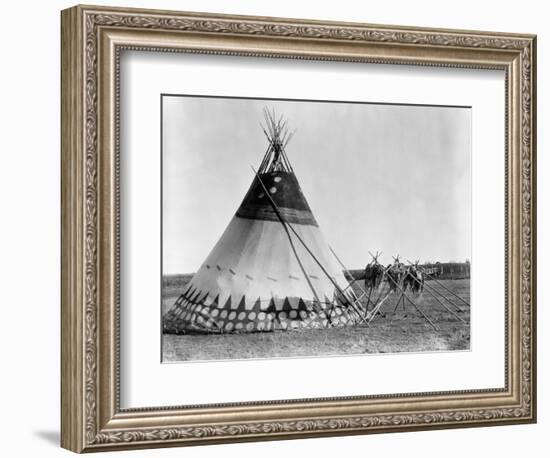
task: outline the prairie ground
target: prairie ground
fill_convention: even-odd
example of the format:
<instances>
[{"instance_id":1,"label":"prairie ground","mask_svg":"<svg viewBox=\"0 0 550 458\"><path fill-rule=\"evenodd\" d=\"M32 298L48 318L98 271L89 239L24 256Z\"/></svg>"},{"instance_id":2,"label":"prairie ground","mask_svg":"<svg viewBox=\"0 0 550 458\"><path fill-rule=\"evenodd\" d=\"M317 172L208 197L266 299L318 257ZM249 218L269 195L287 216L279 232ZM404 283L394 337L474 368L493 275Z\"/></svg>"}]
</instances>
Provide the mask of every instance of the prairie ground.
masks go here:
<instances>
[{"instance_id":1,"label":"prairie ground","mask_svg":"<svg viewBox=\"0 0 550 458\"><path fill-rule=\"evenodd\" d=\"M410 352L470 350L470 308L443 288L441 284L469 303L470 297L470 279L452 280L428 281L422 295L415 297L409 292L407 294L424 314L438 327L437 331L407 299L396 307L401 293L393 293L384 303L375 319L368 325L362 324L351 327L241 334L209 335L180 335L164 334L162 338L163 362L262 358L295 357ZM163 282L163 315L172 305L192 276L182 275L165 278ZM456 316L443 307L428 291L432 293L454 312ZM447 297L454 305L442 299L441 295ZM355 289L360 296L359 286L354 285ZM373 292L372 299L378 295Z\"/></svg>"}]
</instances>

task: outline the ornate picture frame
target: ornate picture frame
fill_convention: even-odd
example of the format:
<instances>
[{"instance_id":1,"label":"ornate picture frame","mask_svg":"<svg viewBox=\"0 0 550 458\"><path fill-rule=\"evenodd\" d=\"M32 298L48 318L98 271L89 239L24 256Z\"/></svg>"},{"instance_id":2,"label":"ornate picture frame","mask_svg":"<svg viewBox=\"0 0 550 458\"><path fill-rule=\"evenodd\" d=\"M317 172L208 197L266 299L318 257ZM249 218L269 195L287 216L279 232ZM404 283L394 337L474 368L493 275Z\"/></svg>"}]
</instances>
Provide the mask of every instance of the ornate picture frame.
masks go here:
<instances>
[{"instance_id":1,"label":"ornate picture frame","mask_svg":"<svg viewBox=\"0 0 550 458\"><path fill-rule=\"evenodd\" d=\"M62 363L61 446L76 452L83 452L230 442L526 423L536 422L536 36L530 35L375 25L86 6L76 6L62 12L62 113L62 250L61 359ZM349 396L279 401L126 409L120 408L119 295L119 120L120 53L124 50L151 52L189 53L496 70L505 71L505 200L506 204L505 267L506 273L505 388L497 389L363 396Z\"/></svg>"}]
</instances>

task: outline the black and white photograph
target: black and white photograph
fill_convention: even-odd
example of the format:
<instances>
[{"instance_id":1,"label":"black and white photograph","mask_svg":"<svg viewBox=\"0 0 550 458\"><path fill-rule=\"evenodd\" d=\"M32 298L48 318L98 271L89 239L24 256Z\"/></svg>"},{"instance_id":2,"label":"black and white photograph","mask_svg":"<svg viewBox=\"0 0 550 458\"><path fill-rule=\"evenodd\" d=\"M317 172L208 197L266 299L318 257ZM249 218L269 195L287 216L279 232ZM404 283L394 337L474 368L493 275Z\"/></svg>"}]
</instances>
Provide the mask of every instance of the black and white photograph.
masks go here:
<instances>
[{"instance_id":1,"label":"black and white photograph","mask_svg":"<svg viewBox=\"0 0 550 458\"><path fill-rule=\"evenodd\" d=\"M280 100L162 94L162 362L348 355L409 352L462 351L470 350L471 188L471 108L466 106L442 106L306 100Z\"/></svg>"},{"instance_id":2,"label":"black and white photograph","mask_svg":"<svg viewBox=\"0 0 550 458\"><path fill-rule=\"evenodd\" d=\"M2 167L1 284L4 457L68 458L68 453L135 458L291 458L363 458L367 455L414 458L476 458L482 451L499 458L541 457L549 442L550 318L550 155L545 126L550 118L550 76L548 8L544 2L463 1L448 7L432 0L377 2L332 2L224 0L49 2L35 1L3 3Z\"/></svg>"}]
</instances>

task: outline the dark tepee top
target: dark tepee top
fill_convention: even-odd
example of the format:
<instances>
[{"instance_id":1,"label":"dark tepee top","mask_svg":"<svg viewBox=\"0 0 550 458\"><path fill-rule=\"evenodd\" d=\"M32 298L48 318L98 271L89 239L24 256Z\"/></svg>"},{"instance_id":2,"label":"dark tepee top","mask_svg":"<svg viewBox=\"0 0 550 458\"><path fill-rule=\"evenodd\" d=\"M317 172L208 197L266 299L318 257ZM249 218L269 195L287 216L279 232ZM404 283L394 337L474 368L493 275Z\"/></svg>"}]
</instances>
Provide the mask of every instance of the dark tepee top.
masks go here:
<instances>
[{"instance_id":1,"label":"dark tepee top","mask_svg":"<svg viewBox=\"0 0 550 458\"><path fill-rule=\"evenodd\" d=\"M237 212L236 216L243 218L273 221L279 221L278 210L286 222L317 226L317 223L303 194L288 158L285 149L294 132L289 133L287 121L282 116L277 119L273 111L264 108L266 127L261 127L268 140L269 144L260 166L259 170Z\"/></svg>"}]
</instances>

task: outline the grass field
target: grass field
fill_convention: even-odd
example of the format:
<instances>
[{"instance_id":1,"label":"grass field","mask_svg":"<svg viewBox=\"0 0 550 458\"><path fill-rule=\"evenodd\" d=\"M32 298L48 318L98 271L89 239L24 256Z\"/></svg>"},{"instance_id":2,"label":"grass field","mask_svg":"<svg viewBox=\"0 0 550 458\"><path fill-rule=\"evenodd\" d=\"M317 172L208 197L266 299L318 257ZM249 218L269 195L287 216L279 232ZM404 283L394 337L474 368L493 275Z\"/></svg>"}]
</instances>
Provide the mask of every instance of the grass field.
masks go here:
<instances>
[{"instance_id":1,"label":"grass field","mask_svg":"<svg viewBox=\"0 0 550 458\"><path fill-rule=\"evenodd\" d=\"M440 330L435 330L409 302L405 301L405 308L402 304L394 311L399 294L393 294L380 309L380 313L368 327L364 324L342 328L315 329L302 331L285 331L245 334L207 335L179 335L163 334L163 362L285 357L292 357L411 352L469 350L470 346L470 309L433 281L428 281L426 291L416 299L408 292L409 297L413 298L420 309ZM166 276L163 282L163 314L171 307L193 275ZM470 298L470 279L459 280L444 280L440 282L468 303ZM443 302L461 317L464 323L457 319L443 307L427 292L428 288L435 288L440 291L462 310L459 312L447 302Z\"/></svg>"}]
</instances>

